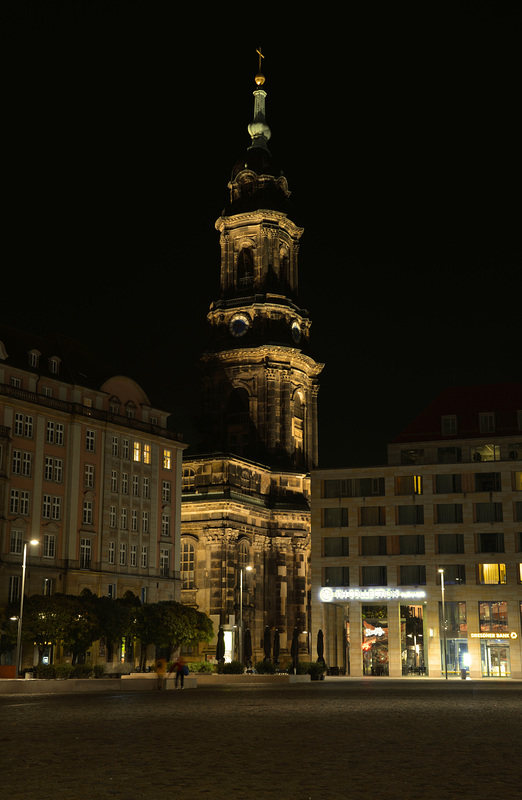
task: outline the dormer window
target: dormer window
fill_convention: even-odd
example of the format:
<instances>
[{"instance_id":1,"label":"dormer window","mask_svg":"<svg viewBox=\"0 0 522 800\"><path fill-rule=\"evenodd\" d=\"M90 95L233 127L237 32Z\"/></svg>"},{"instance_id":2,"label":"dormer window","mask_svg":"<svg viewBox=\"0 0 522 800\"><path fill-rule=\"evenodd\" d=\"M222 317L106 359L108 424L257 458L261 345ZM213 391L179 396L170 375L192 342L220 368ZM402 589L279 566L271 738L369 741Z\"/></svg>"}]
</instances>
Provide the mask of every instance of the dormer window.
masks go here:
<instances>
[{"instance_id":1,"label":"dormer window","mask_svg":"<svg viewBox=\"0 0 522 800\"><path fill-rule=\"evenodd\" d=\"M489 433L495 431L495 415L492 411L487 413L479 413L479 429L481 433Z\"/></svg>"},{"instance_id":2,"label":"dormer window","mask_svg":"<svg viewBox=\"0 0 522 800\"><path fill-rule=\"evenodd\" d=\"M60 363L60 359L57 357L51 357L48 362L49 370L52 374L58 374L59 370Z\"/></svg>"},{"instance_id":3,"label":"dormer window","mask_svg":"<svg viewBox=\"0 0 522 800\"><path fill-rule=\"evenodd\" d=\"M446 436L455 435L457 432L457 415L446 415L441 417L441 422L442 434Z\"/></svg>"},{"instance_id":4,"label":"dormer window","mask_svg":"<svg viewBox=\"0 0 522 800\"><path fill-rule=\"evenodd\" d=\"M133 403L127 403L126 405L125 412L126 416L128 419L132 419L135 417L136 407Z\"/></svg>"},{"instance_id":5,"label":"dormer window","mask_svg":"<svg viewBox=\"0 0 522 800\"><path fill-rule=\"evenodd\" d=\"M31 350L28 354L28 359L30 367L35 368L37 368L39 365L40 352L36 350Z\"/></svg>"}]
</instances>

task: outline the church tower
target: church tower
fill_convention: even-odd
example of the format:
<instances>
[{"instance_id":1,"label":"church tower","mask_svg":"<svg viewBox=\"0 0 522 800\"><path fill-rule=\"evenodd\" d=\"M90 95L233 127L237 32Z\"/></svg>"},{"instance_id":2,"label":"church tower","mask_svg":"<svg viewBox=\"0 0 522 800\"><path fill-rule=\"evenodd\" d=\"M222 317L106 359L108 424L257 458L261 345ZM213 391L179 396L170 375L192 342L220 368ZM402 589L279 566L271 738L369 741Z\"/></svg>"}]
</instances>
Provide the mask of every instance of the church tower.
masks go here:
<instances>
[{"instance_id":1,"label":"church tower","mask_svg":"<svg viewBox=\"0 0 522 800\"><path fill-rule=\"evenodd\" d=\"M201 439L196 456L190 448L184 460L183 479L181 570L182 601L205 611L224 629L230 658L246 660L241 633L248 630L253 649L252 661L262 658L266 629L279 640L282 654L288 651L295 627L305 644L309 626L310 470L318 465L317 412L318 377L322 368L310 354L310 321L307 311L298 306L298 252L303 231L288 216L290 190L286 178L276 167L268 147L271 132L266 120L264 78L260 70L255 79L253 120L248 127L251 143L232 168L227 204L215 225L220 234L221 264L219 295L211 304L207 318L209 343L201 358L202 382Z\"/></svg>"}]
</instances>

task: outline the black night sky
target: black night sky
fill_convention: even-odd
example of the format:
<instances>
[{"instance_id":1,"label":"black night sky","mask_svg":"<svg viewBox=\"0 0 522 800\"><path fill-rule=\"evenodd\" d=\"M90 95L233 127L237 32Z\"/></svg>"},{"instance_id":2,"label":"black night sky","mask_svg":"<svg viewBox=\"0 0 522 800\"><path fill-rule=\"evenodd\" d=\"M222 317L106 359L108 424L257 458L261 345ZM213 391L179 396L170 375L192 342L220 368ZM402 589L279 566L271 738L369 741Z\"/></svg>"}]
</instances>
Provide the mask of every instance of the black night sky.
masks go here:
<instances>
[{"instance_id":1,"label":"black night sky","mask_svg":"<svg viewBox=\"0 0 522 800\"><path fill-rule=\"evenodd\" d=\"M178 3L72 2L7 3L1 12L8 43L4 65L4 226L1 316L6 323L43 333L54 329L78 338L109 357L117 370L135 377L158 405L190 404L193 367L204 345L205 315L216 293L219 275L219 239L213 225L223 207L231 166L250 142L247 126L252 118L256 47L262 45L272 152L288 178L294 203L291 219L305 228L300 251L300 302L311 314L316 359L325 362L320 394L320 467L385 463L385 445L441 391L451 385L520 380L521 303L520 248L519 4L505 3L347 4L338 20L328 4L325 12L302 15L300 3L256 12L181 10Z\"/></svg>"}]
</instances>

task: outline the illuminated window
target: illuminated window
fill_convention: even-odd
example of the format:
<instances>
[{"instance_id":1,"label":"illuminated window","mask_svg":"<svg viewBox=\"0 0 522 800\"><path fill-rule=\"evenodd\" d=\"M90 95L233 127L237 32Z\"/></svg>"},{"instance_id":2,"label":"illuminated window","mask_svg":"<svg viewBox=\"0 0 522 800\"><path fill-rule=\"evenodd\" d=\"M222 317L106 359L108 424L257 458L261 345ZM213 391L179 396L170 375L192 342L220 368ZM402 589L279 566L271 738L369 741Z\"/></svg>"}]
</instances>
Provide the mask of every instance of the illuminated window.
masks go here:
<instances>
[{"instance_id":1,"label":"illuminated window","mask_svg":"<svg viewBox=\"0 0 522 800\"><path fill-rule=\"evenodd\" d=\"M133 448L133 460L138 463L141 459L141 443L138 441L134 441Z\"/></svg>"},{"instance_id":2,"label":"illuminated window","mask_svg":"<svg viewBox=\"0 0 522 800\"><path fill-rule=\"evenodd\" d=\"M520 563L517 565L518 575L518 582L521 583L522 583L522 563Z\"/></svg>"},{"instance_id":3,"label":"illuminated window","mask_svg":"<svg viewBox=\"0 0 522 800\"><path fill-rule=\"evenodd\" d=\"M497 602L491 601L479 602L479 610L480 632L508 632L507 601L501 601Z\"/></svg>"},{"instance_id":4,"label":"illuminated window","mask_svg":"<svg viewBox=\"0 0 522 800\"><path fill-rule=\"evenodd\" d=\"M164 449L163 454L163 468L169 470L172 468L172 459L171 450Z\"/></svg>"},{"instance_id":5,"label":"illuminated window","mask_svg":"<svg viewBox=\"0 0 522 800\"><path fill-rule=\"evenodd\" d=\"M152 463L151 462L151 448L150 444L144 444L143 447L143 463L148 464Z\"/></svg>"},{"instance_id":6,"label":"illuminated window","mask_svg":"<svg viewBox=\"0 0 522 800\"><path fill-rule=\"evenodd\" d=\"M522 471L518 471L514 473L514 487L515 491L522 491Z\"/></svg>"},{"instance_id":7,"label":"illuminated window","mask_svg":"<svg viewBox=\"0 0 522 800\"><path fill-rule=\"evenodd\" d=\"M406 495L422 495L422 476L416 475L411 475L409 476L400 476L395 478L395 494L403 496Z\"/></svg>"},{"instance_id":8,"label":"illuminated window","mask_svg":"<svg viewBox=\"0 0 522 800\"><path fill-rule=\"evenodd\" d=\"M478 565L478 582L481 584L489 584L493 585L500 584L507 584L506 571L506 564L487 563Z\"/></svg>"},{"instance_id":9,"label":"illuminated window","mask_svg":"<svg viewBox=\"0 0 522 800\"><path fill-rule=\"evenodd\" d=\"M489 461L496 461L500 460L500 446L493 444L483 444L472 447L470 451L472 460L476 462Z\"/></svg>"},{"instance_id":10,"label":"illuminated window","mask_svg":"<svg viewBox=\"0 0 522 800\"><path fill-rule=\"evenodd\" d=\"M187 539L181 539L181 573L182 589L190 589L194 588L195 549L193 543Z\"/></svg>"}]
</instances>

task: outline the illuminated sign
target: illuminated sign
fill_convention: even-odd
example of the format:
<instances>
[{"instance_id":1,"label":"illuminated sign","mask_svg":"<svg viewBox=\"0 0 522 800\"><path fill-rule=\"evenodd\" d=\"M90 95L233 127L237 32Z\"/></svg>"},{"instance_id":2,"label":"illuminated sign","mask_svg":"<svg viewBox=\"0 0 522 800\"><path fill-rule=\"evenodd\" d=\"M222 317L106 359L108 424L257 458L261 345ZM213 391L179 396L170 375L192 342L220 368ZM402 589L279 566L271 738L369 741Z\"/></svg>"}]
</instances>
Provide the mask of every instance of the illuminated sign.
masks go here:
<instances>
[{"instance_id":1,"label":"illuminated sign","mask_svg":"<svg viewBox=\"0 0 522 800\"><path fill-rule=\"evenodd\" d=\"M360 588L348 588L322 587L319 593L319 597L322 602L332 602L337 600L346 601L379 600L417 600L426 598L426 592L423 590L404 590L397 588L380 587Z\"/></svg>"},{"instance_id":2,"label":"illuminated sign","mask_svg":"<svg viewBox=\"0 0 522 800\"><path fill-rule=\"evenodd\" d=\"M518 639L518 633L513 631L509 633L490 632L470 633L470 638L489 639Z\"/></svg>"},{"instance_id":3,"label":"illuminated sign","mask_svg":"<svg viewBox=\"0 0 522 800\"><path fill-rule=\"evenodd\" d=\"M382 636L388 633L387 632L387 631L380 627L375 627L377 628L366 628L364 631L364 635L367 636Z\"/></svg>"}]
</instances>

